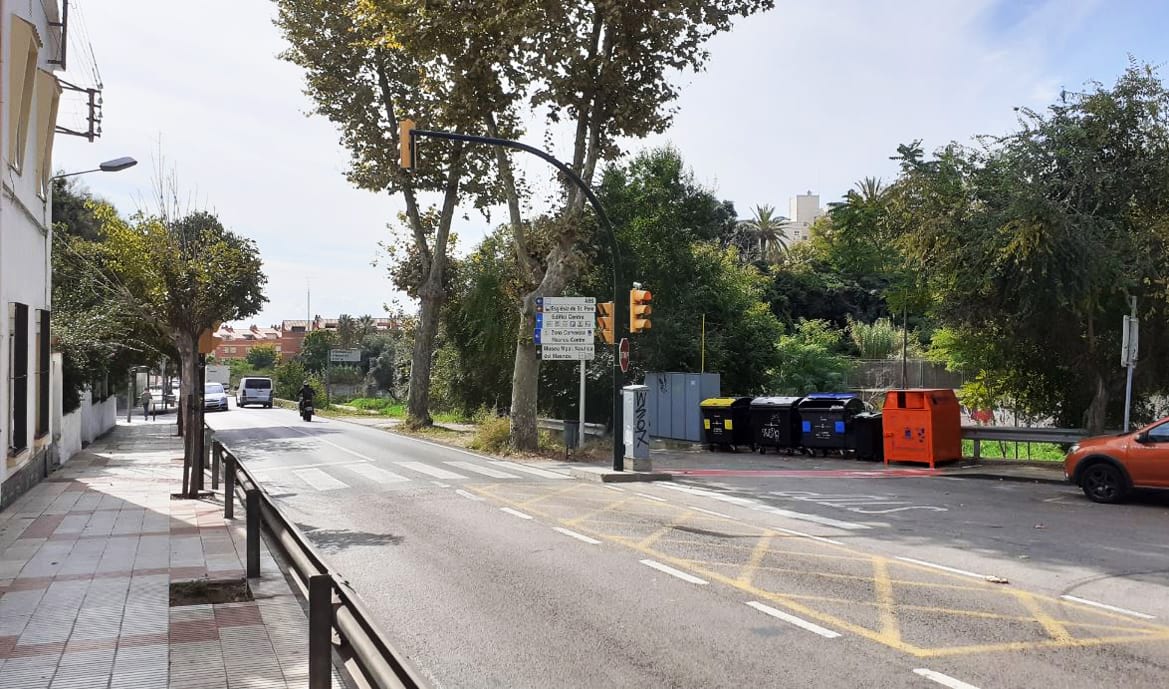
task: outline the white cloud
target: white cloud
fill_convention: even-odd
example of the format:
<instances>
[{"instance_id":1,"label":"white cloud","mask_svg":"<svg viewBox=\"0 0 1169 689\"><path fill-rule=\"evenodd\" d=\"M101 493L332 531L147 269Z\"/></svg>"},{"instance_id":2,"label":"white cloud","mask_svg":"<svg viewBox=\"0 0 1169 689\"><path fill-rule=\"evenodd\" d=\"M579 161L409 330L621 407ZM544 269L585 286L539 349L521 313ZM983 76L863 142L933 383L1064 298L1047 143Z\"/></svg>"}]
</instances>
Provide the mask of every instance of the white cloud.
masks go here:
<instances>
[{"instance_id":1,"label":"white cloud","mask_svg":"<svg viewBox=\"0 0 1169 689\"><path fill-rule=\"evenodd\" d=\"M734 32L710 43L713 58L706 73L680 77L685 87L674 127L665 135L632 147L672 140L700 176L743 211L759 202L785 207L790 195L812 188L831 201L867 174L891 178L896 166L889 159L897 144L923 137L928 148L1013 126L1015 105L1043 105L1065 83L1077 84L1089 75L1062 75L1049 58L1097 8L1094 0L1036 2L1004 19L997 2L826 0L822 2L782 2L774 12L740 21ZM283 48L271 2L126 0L93 4L81 0L106 86L104 136L95 144L61 136L56 150L58 169L81 169L101 160L131 154L144 163L128 172L87 178L93 190L129 212L150 195L151 161L160 141L181 182L203 205L215 209L227 226L257 240L265 259L271 303L254 320L260 324L304 316L305 277L312 279L314 313L380 313L382 304L397 298L382 269L368 266L398 209L396 200L351 188L342 175L348 157L329 121L303 115L310 107L298 69L275 58ZM542 194L553 192L546 168L536 161L523 162ZM471 210L472 219L457 226L466 250L485 225Z\"/></svg>"}]
</instances>

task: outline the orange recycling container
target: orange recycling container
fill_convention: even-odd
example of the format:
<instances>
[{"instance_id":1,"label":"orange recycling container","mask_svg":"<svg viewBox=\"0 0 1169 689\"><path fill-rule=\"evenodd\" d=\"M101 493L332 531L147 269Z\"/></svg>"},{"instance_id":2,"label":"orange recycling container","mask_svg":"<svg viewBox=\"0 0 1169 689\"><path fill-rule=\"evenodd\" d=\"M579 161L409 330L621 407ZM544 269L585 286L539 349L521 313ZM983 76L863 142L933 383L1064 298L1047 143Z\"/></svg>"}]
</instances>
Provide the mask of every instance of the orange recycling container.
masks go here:
<instances>
[{"instance_id":1,"label":"orange recycling container","mask_svg":"<svg viewBox=\"0 0 1169 689\"><path fill-rule=\"evenodd\" d=\"M884 461L923 463L933 468L937 462L962 459L961 427L959 403L952 389L910 389L887 391L883 409Z\"/></svg>"}]
</instances>

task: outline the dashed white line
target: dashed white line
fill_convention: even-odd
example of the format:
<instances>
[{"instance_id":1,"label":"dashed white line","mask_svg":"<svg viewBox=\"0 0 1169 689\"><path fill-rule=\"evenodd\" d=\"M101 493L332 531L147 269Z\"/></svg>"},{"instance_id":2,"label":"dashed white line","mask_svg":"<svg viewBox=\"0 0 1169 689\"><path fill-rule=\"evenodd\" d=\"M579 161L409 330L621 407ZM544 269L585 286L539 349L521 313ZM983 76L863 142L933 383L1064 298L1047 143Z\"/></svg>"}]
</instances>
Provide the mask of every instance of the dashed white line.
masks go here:
<instances>
[{"instance_id":1,"label":"dashed white line","mask_svg":"<svg viewBox=\"0 0 1169 689\"><path fill-rule=\"evenodd\" d=\"M844 545L843 542L828 538L805 533L800 531L782 528L773 526L772 529L781 532L805 538L835 545Z\"/></svg>"},{"instance_id":2,"label":"dashed white line","mask_svg":"<svg viewBox=\"0 0 1169 689\"><path fill-rule=\"evenodd\" d=\"M1061 598L1067 600L1123 614L1145 619L1155 619L1155 616L1126 609L1070 595L1062 595Z\"/></svg>"},{"instance_id":3,"label":"dashed white line","mask_svg":"<svg viewBox=\"0 0 1169 689\"><path fill-rule=\"evenodd\" d=\"M438 479L463 479L468 477L439 467L432 466L422 462L398 462L397 465Z\"/></svg>"},{"instance_id":4,"label":"dashed white line","mask_svg":"<svg viewBox=\"0 0 1169 689\"><path fill-rule=\"evenodd\" d=\"M740 521L740 520L725 514L715 511L699 507L688 506L688 509L701 512L709 515L732 521Z\"/></svg>"},{"instance_id":5,"label":"dashed white line","mask_svg":"<svg viewBox=\"0 0 1169 689\"><path fill-rule=\"evenodd\" d=\"M668 502L664 498L640 492L636 492L635 494L646 499L647 499L659 502Z\"/></svg>"},{"instance_id":6,"label":"dashed white line","mask_svg":"<svg viewBox=\"0 0 1169 689\"><path fill-rule=\"evenodd\" d=\"M916 674L926 678L951 689L979 689L973 685L961 681L939 672L923 668L919 668L912 671Z\"/></svg>"},{"instance_id":7,"label":"dashed white line","mask_svg":"<svg viewBox=\"0 0 1169 689\"><path fill-rule=\"evenodd\" d=\"M461 489L456 489L454 492L459 495L468 499L475 501L482 501L485 499L483 497L475 495L465 490Z\"/></svg>"},{"instance_id":8,"label":"dashed white line","mask_svg":"<svg viewBox=\"0 0 1169 689\"><path fill-rule=\"evenodd\" d=\"M499 479L515 479L519 478L518 476L497 470L493 468L464 461L446 461L445 464L460 469Z\"/></svg>"},{"instance_id":9,"label":"dashed white line","mask_svg":"<svg viewBox=\"0 0 1169 689\"><path fill-rule=\"evenodd\" d=\"M904 557L898 557L894 558L898 560L960 575L984 580L987 579L987 575L980 574L964 570L912 558Z\"/></svg>"},{"instance_id":10,"label":"dashed white line","mask_svg":"<svg viewBox=\"0 0 1169 689\"><path fill-rule=\"evenodd\" d=\"M314 489L320 491L335 490L349 487L347 484L332 477L320 469L308 469L296 470L291 472Z\"/></svg>"},{"instance_id":11,"label":"dashed white line","mask_svg":"<svg viewBox=\"0 0 1169 689\"><path fill-rule=\"evenodd\" d=\"M750 601L745 604L766 614L794 625L803 629L819 635L825 638L833 639L842 636L840 633L825 628L803 619L756 601Z\"/></svg>"},{"instance_id":12,"label":"dashed white line","mask_svg":"<svg viewBox=\"0 0 1169 689\"><path fill-rule=\"evenodd\" d=\"M707 586L708 582L704 580L677 569L650 559L642 559L640 563L690 583Z\"/></svg>"},{"instance_id":13,"label":"dashed white line","mask_svg":"<svg viewBox=\"0 0 1169 689\"><path fill-rule=\"evenodd\" d=\"M436 480L432 480L431 483L436 486L442 488L450 488L452 485Z\"/></svg>"},{"instance_id":14,"label":"dashed white line","mask_svg":"<svg viewBox=\"0 0 1169 689\"><path fill-rule=\"evenodd\" d=\"M871 528L869 525L855 522L849 522L818 516L818 515L796 512L767 505L757 504L752 506L753 509L793 519L810 522L847 530L863 530Z\"/></svg>"},{"instance_id":15,"label":"dashed white line","mask_svg":"<svg viewBox=\"0 0 1169 689\"><path fill-rule=\"evenodd\" d=\"M617 486L605 485L603 487L612 491L621 492L625 492L623 488Z\"/></svg>"},{"instance_id":16,"label":"dashed white line","mask_svg":"<svg viewBox=\"0 0 1169 689\"><path fill-rule=\"evenodd\" d=\"M494 461L492 463L499 466L503 466L511 470L520 471L544 478L555 479L570 479L568 475L553 471L523 465L513 462Z\"/></svg>"},{"instance_id":17,"label":"dashed white line","mask_svg":"<svg viewBox=\"0 0 1169 689\"><path fill-rule=\"evenodd\" d=\"M601 541L568 529L561 527L552 527L555 531L586 543L596 545L601 543Z\"/></svg>"},{"instance_id":18,"label":"dashed white line","mask_svg":"<svg viewBox=\"0 0 1169 689\"><path fill-rule=\"evenodd\" d=\"M287 426L290 428L322 443L333 447L341 451L367 461L376 461L370 457L337 444L318 435L293 426Z\"/></svg>"},{"instance_id":19,"label":"dashed white line","mask_svg":"<svg viewBox=\"0 0 1169 689\"><path fill-rule=\"evenodd\" d=\"M530 520L534 518L532 516L511 508L505 507L501 507L500 510L504 512L523 519Z\"/></svg>"}]
</instances>

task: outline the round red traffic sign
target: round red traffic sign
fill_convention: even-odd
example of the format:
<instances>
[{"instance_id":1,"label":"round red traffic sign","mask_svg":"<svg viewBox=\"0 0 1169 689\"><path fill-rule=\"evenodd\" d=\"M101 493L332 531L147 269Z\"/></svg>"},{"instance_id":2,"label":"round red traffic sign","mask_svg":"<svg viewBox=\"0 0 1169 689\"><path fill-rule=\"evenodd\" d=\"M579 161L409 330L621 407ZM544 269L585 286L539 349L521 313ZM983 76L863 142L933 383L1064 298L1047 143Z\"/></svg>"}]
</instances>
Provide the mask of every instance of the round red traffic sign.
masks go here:
<instances>
[{"instance_id":1,"label":"round red traffic sign","mask_svg":"<svg viewBox=\"0 0 1169 689\"><path fill-rule=\"evenodd\" d=\"M620 359L620 366L623 373L628 372L630 361L630 346L628 338L622 338L619 345Z\"/></svg>"}]
</instances>

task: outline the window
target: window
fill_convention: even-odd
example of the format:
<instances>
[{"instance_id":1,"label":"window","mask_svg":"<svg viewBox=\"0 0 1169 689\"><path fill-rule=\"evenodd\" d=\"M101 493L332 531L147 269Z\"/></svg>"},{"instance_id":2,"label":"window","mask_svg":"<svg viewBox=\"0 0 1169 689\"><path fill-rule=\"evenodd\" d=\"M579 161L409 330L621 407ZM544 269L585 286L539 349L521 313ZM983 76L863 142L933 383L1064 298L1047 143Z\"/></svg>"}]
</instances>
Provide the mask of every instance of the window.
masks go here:
<instances>
[{"instance_id":1,"label":"window","mask_svg":"<svg viewBox=\"0 0 1169 689\"><path fill-rule=\"evenodd\" d=\"M1165 423L1150 429L1147 434L1149 441L1154 442L1169 442L1169 423Z\"/></svg>"},{"instance_id":2,"label":"window","mask_svg":"<svg viewBox=\"0 0 1169 689\"><path fill-rule=\"evenodd\" d=\"M9 306L9 335L10 411L11 429L9 445L13 455L27 448L28 387L28 305L12 302Z\"/></svg>"},{"instance_id":3,"label":"window","mask_svg":"<svg viewBox=\"0 0 1169 689\"><path fill-rule=\"evenodd\" d=\"M50 378L51 346L50 337L50 327L51 317L49 311L38 309L36 313L37 324L36 337L36 350L37 354L36 377L37 404L36 415L36 437L40 437L45 435L49 432Z\"/></svg>"},{"instance_id":4,"label":"window","mask_svg":"<svg viewBox=\"0 0 1169 689\"><path fill-rule=\"evenodd\" d=\"M52 169L52 155L54 136L61 90L59 83L51 73L41 70L37 74L37 145L38 195L45 200L50 192Z\"/></svg>"},{"instance_id":5,"label":"window","mask_svg":"<svg viewBox=\"0 0 1169 689\"><path fill-rule=\"evenodd\" d=\"M34 94L34 81L37 69L38 51L41 45L34 26L20 17L13 15L11 21L11 39L9 49L9 100L8 104L9 132L9 149L8 154L9 164L19 172L23 167L31 107Z\"/></svg>"}]
</instances>

